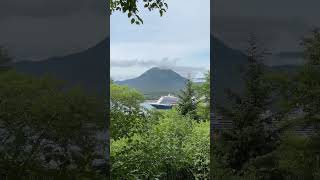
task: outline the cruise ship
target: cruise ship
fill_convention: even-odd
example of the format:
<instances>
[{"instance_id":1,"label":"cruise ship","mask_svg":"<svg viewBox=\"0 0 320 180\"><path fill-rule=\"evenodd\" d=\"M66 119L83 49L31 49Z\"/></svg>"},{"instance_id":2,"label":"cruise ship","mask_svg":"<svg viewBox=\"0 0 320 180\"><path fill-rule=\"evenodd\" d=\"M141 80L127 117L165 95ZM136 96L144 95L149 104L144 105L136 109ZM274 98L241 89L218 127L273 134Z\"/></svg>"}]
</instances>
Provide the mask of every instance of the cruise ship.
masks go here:
<instances>
[{"instance_id":1,"label":"cruise ship","mask_svg":"<svg viewBox=\"0 0 320 180\"><path fill-rule=\"evenodd\" d=\"M151 103L149 104L157 109L172 109L173 106L177 104L178 100L178 98L169 94L170 95L165 96L161 96L159 100L155 103Z\"/></svg>"}]
</instances>

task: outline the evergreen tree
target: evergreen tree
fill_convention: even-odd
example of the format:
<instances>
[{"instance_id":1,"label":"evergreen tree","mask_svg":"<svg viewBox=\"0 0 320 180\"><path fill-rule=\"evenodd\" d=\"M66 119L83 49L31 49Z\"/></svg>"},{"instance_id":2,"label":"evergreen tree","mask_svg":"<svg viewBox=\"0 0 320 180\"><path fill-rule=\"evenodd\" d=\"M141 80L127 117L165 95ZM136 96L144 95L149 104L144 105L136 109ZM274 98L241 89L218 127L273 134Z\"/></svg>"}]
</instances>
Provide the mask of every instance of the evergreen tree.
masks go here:
<instances>
[{"instance_id":1,"label":"evergreen tree","mask_svg":"<svg viewBox=\"0 0 320 180\"><path fill-rule=\"evenodd\" d=\"M247 49L248 65L245 74L245 88L242 96L236 94L230 91L228 92L233 103L232 108L220 108L222 117L232 121L232 128L228 130L223 130L214 145L214 154L217 168L232 174L242 175L246 172L249 162L258 157L266 154L272 151L275 147L276 140L273 136L274 134L269 130L267 125L271 119L265 114L268 106L269 90L264 78L264 68L262 61L266 51L259 49L254 36L251 36L249 40L249 48Z\"/></svg>"},{"instance_id":2,"label":"evergreen tree","mask_svg":"<svg viewBox=\"0 0 320 180\"><path fill-rule=\"evenodd\" d=\"M182 90L181 91L180 95L179 93L178 109L181 115L185 116L188 115L193 119L197 120L197 114L196 110L197 108L197 104L195 98L195 92L192 81L188 79L186 85L186 87Z\"/></svg>"},{"instance_id":3,"label":"evergreen tree","mask_svg":"<svg viewBox=\"0 0 320 180\"><path fill-rule=\"evenodd\" d=\"M205 80L204 82L200 84L195 86L196 95L196 99L198 99L197 108L197 113L200 121L208 121L210 118L210 79L210 71L209 71L203 75L205 75Z\"/></svg>"}]
</instances>

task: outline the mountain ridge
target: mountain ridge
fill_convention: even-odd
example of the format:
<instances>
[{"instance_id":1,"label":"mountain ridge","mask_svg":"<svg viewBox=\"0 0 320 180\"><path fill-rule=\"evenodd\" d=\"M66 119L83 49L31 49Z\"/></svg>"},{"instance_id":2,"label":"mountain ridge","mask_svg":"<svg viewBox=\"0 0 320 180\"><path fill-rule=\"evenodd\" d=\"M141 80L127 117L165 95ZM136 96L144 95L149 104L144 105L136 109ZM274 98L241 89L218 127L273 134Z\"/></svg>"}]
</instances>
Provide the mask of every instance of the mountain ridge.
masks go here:
<instances>
[{"instance_id":1,"label":"mountain ridge","mask_svg":"<svg viewBox=\"0 0 320 180\"><path fill-rule=\"evenodd\" d=\"M98 93L105 96L107 89L108 75L110 72L109 62L110 52L110 47L109 38L105 38L94 46L83 51L60 57L54 57L41 61L29 61L17 62L12 65L19 72L36 76L41 76L47 74L52 75L54 78L65 81L68 87L79 85L85 89L85 91ZM211 44L211 63L213 67L211 71L214 77L212 82L214 88L212 92L214 92L216 102L220 103L226 101L225 89L229 89L241 92L243 88L243 74L240 70L247 65L247 58L245 54L239 50L231 48L217 38L216 39L212 34L210 38ZM165 78L165 75L153 75L151 79L142 74L138 83L139 84L150 84L148 85L141 85L147 95L151 91L156 90L158 94L170 91L175 91L184 87L185 78L169 71L160 71L175 78ZM281 71L284 70L295 71L293 66L280 66L269 68ZM119 83L122 84L128 83L128 80ZM157 79L162 83L156 84ZM145 80L144 83L140 80ZM158 68L163 70L164 68Z\"/></svg>"},{"instance_id":2,"label":"mountain ridge","mask_svg":"<svg viewBox=\"0 0 320 180\"><path fill-rule=\"evenodd\" d=\"M246 54L239 50L235 49L229 47L220 40L211 35L211 41L213 46L210 47L213 54L213 64L214 70L213 68L214 78L213 83L219 85L214 89L215 95L215 99L217 104L227 104L229 100L225 91L228 89L236 93L241 94L244 89L244 75L243 71L248 64L248 62ZM281 72L288 73L292 74L292 73L296 72L298 65L286 64L287 65L271 66L265 66L266 72ZM291 54L298 55L302 54L299 52L297 53L289 53Z\"/></svg>"},{"instance_id":3,"label":"mountain ridge","mask_svg":"<svg viewBox=\"0 0 320 180\"><path fill-rule=\"evenodd\" d=\"M110 69L108 60L110 55L109 37L108 37L97 43L95 46L76 53L58 57L53 57L40 61L21 61L13 63L13 68L22 73L32 75L37 77L47 74L57 79L65 81L67 88L75 86L79 86L83 88L86 92L103 95L107 94L106 93L106 82L108 82L107 75Z\"/></svg>"}]
</instances>

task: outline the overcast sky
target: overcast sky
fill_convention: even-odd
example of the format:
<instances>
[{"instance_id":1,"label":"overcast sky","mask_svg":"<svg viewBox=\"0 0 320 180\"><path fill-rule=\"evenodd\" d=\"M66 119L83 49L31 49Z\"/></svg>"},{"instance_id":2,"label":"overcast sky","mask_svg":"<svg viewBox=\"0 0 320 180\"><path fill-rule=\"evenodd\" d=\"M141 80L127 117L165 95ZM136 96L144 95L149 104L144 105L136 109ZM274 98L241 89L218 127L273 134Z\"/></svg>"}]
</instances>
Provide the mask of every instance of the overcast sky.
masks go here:
<instances>
[{"instance_id":1,"label":"overcast sky","mask_svg":"<svg viewBox=\"0 0 320 180\"><path fill-rule=\"evenodd\" d=\"M94 45L105 38L108 31L108 18L106 14L107 6L105 0L30 0L26 1L18 0L0 0L0 45L4 45L17 60L41 60L53 56L59 56L83 50ZM157 13L142 12L145 22L143 26L134 26L130 25L125 15L119 14L112 15L112 55L113 61L134 62L144 65L149 62L156 62L155 65L160 65L169 60L178 65L187 64L188 59L193 56L204 59L209 56L205 49L208 45L209 15L209 0L188 1L178 0L169 0L169 11L164 17L159 18ZM211 32L232 47L243 49L246 45L247 36L251 32L256 33L265 46L274 52L287 51L297 51L301 50L299 43L302 37L309 32L315 26L320 26L320 1L316 0L212 0L211 4ZM205 65L198 62L194 68ZM134 70L136 75L138 70Z\"/></svg>"},{"instance_id":2,"label":"overcast sky","mask_svg":"<svg viewBox=\"0 0 320 180\"><path fill-rule=\"evenodd\" d=\"M116 80L136 77L140 75L149 68L157 66L172 69L184 76L201 77L203 73L209 70L210 60L210 0L192 0L188 1L182 0L167 0L169 7L168 11L163 17L159 17L158 12L141 11L141 15L144 20L144 24L140 26L131 25L126 15L119 13L111 15L111 30L110 34L111 46L111 77Z\"/></svg>"},{"instance_id":3,"label":"overcast sky","mask_svg":"<svg viewBox=\"0 0 320 180\"><path fill-rule=\"evenodd\" d=\"M273 52L288 51L301 51L301 46L299 45L302 37L309 33L314 26L320 26L320 13L319 9L320 5L320 1L316 0L236 0L214 0L211 5L212 9L211 20L211 32L217 37L232 47L242 49L246 47L247 39L249 33L255 33L263 43L265 47L269 49Z\"/></svg>"},{"instance_id":4,"label":"overcast sky","mask_svg":"<svg viewBox=\"0 0 320 180\"><path fill-rule=\"evenodd\" d=\"M41 60L53 56L58 56L81 51L94 45L105 38L108 32L108 17L106 12L107 8L105 0L26 0L0 0L0 45L5 46L16 60Z\"/></svg>"}]
</instances>

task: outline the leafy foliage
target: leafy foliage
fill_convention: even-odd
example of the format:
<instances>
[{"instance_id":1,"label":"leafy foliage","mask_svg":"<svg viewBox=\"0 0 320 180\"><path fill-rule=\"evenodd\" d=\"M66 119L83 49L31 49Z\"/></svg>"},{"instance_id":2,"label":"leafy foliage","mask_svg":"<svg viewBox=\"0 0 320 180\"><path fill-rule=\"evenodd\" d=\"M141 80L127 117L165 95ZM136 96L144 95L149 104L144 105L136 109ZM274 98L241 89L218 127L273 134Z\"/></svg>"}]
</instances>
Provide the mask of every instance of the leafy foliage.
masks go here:
<instances>
[{"instance_id":1,"label":"leafy foliage","mask_svg":"<svg viewBox=\"0 0 320 180\"><path fill-rule=\"evenodd\" d=\"M37 79L18 74L12 71L8 71L0 74L0 172L1 176L13 179L24 177L27 179L32 177L37 178L70 179L77 178L101 179L103 173L92 165L95 159L104 159L103 151L104 141L96 138L96 132L103 132L104 118L104 113L100 107L104 105L94 98L86 96L78 89L74 89L63 93L61 84L47 77L41 79Z\"/></svg>"},{"instance_id":2,"label":"leafy foliage","mask_svg":"<svg viewBox=\"0 0 320 180\"><path fill-rule=\"evenodd\" d=\"M280 172L282 172L283 176L292 179L298 179L303 177L305 179L315 180L320 178L319 154L319 137L309 137L295 136L289 135L291 136L284 137L283 142L276 151L278 160L278 167Z\"/></svg>"},{"instance_id":3,"label":"leafy foliage","mask_svg":"<svg viewBox=\"0 0 320 180\"><path fill-rule=\"evenodd\" d=\"M136 24L138 25L143 24L143 19L140 17L139 12L140 4L139 4L138 0L110 0L109 3L110 3L110 7L111 13L115 11L119 11L126 14L130 20L131 24ZM142 6L150 11L158 10L161 17L167 11L168 7L168 5L165 0L143 0L143 2L141 5Z\"/></svg>"},{"instance_id":4,"label":"leafy foliage","mask_svg":"<svg viewBox=\"0 0 320 180\"><path fill-rule=\"evenodd\" d=\"M194 123L194 127L192 129L191 135L189 136L185 142L185 145L184 150L188 156L189 161L191 165L190 165L193 176L197 179L209 179L208 175L210 170L209 167L209 156L210 152L209 135L210 134L209 130L210 124L209 126L209 121L205 121L205 122L198 123Z\"/></svg>"},{"instance_id":5,"label":"leafy foliage","mask_svg":"<svg viewBox=\"0 0 320 180\"><path fill-rule=\"evenodd\" d=\"M124 138L117 141L113 141L111 146L112 150L111 156L112 164L112 177L116 179L148 179L161 178L159 179L178 178L188 179L191 177L196 177L202 179L208 178L209 150L209 126L208 122L201 124L196 123L191 119L189 119L180 115L175 111L171 111L167 112L164 112L163 117L149 129L145 133L137 134L130 139Z\"/></svg>"},{"instance_id":6,"label":"leafy foliage","mask_svg":"<svg viewBox=\"0 0 320 180\"><path fill-rule=\"evenodd\" d=\"M111 137L114 139L125 137L129 137L139 129L139 127L143 126L144 120L142 108L140 104L143 102L144 98L139 92L134 89L131 89L126 86L122 86L111 83L110 90L110 102L111 106L110 110L111 128Z\"/></svg>"}]
</instances>

